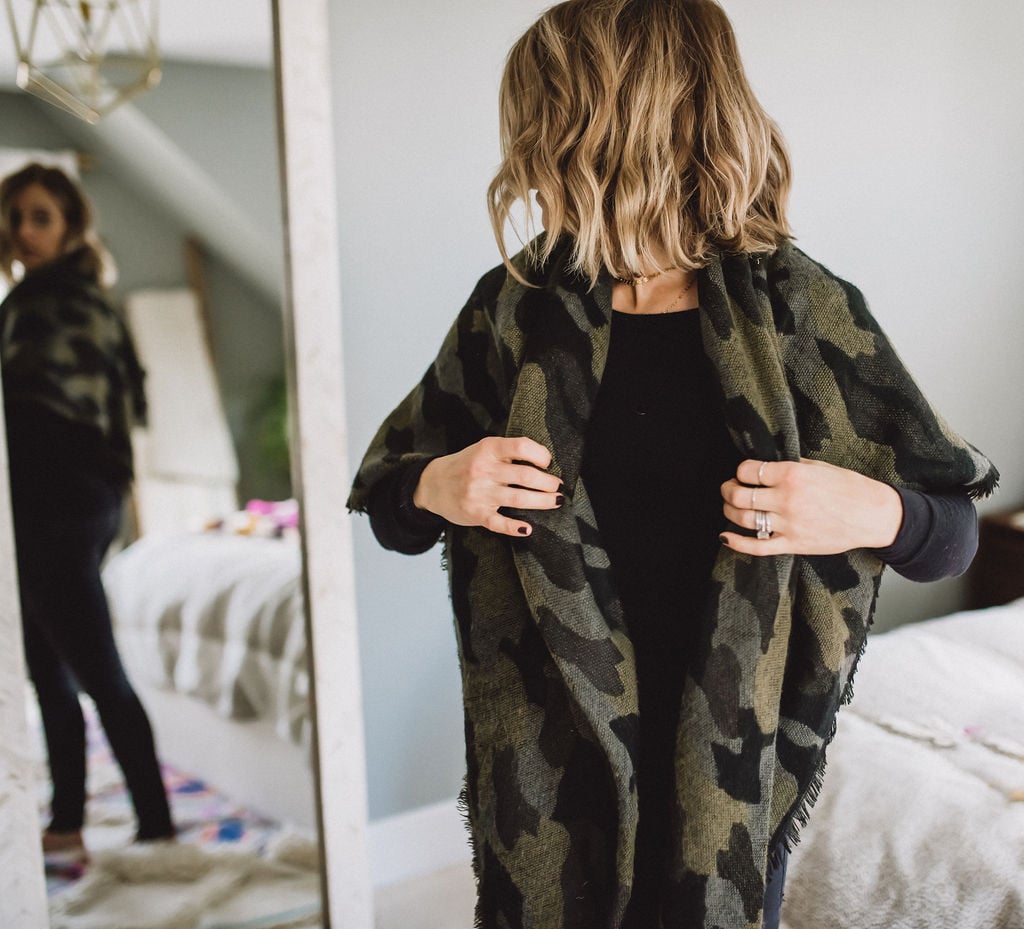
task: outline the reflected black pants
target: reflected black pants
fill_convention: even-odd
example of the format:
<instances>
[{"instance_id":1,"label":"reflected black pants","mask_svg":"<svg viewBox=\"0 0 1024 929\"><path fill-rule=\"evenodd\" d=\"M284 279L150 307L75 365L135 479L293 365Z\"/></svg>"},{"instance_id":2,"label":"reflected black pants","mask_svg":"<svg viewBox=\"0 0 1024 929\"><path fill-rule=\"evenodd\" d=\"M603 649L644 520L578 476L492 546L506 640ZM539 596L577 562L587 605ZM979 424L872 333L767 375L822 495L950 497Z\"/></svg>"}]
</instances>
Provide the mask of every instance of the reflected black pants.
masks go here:
<instances>
[{"instance_id":1,"label":"reflected black pants","mask_svg":"<svg viewBox=\"0 0 1024 929\"><path fill-rule=\"evenodd\" d=\"M77 478L73 501L60 506L37 495L13 490L12 499L26 661L40 706L53 785L50 831L77 831L83 826L86 788L86 748L84 719L78 696L79 687L93 699L113 753L123 773L136 812L139 840L173 836L174 832L149 720L125 673L115 644L107 602L100 578L100 562L118 530L120 518L120 490L98 476Z\"/></svg>"}]
</instances>

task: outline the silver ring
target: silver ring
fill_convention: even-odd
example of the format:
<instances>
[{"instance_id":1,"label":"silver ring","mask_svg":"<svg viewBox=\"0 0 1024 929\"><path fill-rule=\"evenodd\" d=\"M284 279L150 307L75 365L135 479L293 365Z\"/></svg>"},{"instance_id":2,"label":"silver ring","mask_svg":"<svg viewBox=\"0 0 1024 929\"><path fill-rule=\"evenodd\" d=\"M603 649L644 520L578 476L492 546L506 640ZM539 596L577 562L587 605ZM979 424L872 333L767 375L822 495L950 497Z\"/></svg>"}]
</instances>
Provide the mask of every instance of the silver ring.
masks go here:
<instances>
[{"instance_id":1,"label":"silver ring","mask_svg":"<svg viewBox=\"0 0 1024 929\"><path fill-rule=\"evenodd\" d=\"M757 477L757 481L759 485L763 485L763 469L766 465L768 461L762 461L759 467Z\"/></svg>"},{"instance_id":2,"label":"silver ring","mask_svg":"<svg viewBox=\"0 0 1024 929\"><path fill-rule=\"evenodd\" d=\"M756 510L755 515L756 538L759 540L766 540L771 538L772 532L770 517L766 511Z\"/></svg>"},{"instance_id":3,"label":"silver ring","mask_svg":"<svg viewBox=\"0 0 1024 929\"><path fill-rule=\"evenodd\" d=\"M756 510L756 495L757 489L756 487L752 489L752 492L750 508Z\"/></svg>"}]
</instances>

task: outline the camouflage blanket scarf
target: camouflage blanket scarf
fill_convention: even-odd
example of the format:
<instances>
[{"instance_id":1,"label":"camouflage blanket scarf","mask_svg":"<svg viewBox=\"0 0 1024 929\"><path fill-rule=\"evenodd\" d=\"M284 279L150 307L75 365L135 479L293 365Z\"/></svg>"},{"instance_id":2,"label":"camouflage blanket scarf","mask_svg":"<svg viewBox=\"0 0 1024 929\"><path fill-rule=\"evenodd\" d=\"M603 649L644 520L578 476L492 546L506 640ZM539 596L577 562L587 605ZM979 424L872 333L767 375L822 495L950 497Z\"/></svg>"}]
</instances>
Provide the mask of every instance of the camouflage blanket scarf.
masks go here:
<instances>
[{"instance_id":1,"label":"camouflage blanket scarf","mask_svg":"<svg viewBox=\"0 0 1024 929\"><path fill-rule=\"evenodd\" d=\"M112 455L127 477L132 473L131 425L146 423L146 402L143 388L144 374L125 326L86 261L84 251L73 251L29 274L12 289L0 307L0 357L2 361L5 404L27 404L44 407L66 419L98 430L106 439Z\"/></svg>"},{"instance_id":2,"label":"camouflage blanket scarf","mask_svg":"<svg viewBox=\"0 0 1024 929\"><path fill-rule=\"evenodd\" d=\"M477 528L447 527L446 548L463 683L468 770L465 797L478 881L477 923L486 929L618 929L629 899L638 811L633 753L638 723L634 658L592 509L579 474L585 428L599 386L609 343L611 280L590 289L568 271L561 247L547 267L530 272L541 287L527 289L498 267L482 279L422 381L381 426L358 472L349 505L364 510L369 486L391 470L418 458L455 452L486 435L528 436L547 446L570 497L561 509L520 513L536 527L530 538L518 541ZM674 929L759 929L769 850L778 841L792 842L818 790L838 708L845 702L871 619L883 564L863 549L833 556L748 557L722 547L714 567L695 670L685 684L676 749L676 800L662 925ZM917 389L855 289L787 243L768 256L728 256L703 268L698 277L703 344L721 379L729 431L744 456L766 460L822 459L894 484L936 492L964 489L977 497L993 490L998 474L984 457L950 430Z\"/></svg>"}]
</instances>

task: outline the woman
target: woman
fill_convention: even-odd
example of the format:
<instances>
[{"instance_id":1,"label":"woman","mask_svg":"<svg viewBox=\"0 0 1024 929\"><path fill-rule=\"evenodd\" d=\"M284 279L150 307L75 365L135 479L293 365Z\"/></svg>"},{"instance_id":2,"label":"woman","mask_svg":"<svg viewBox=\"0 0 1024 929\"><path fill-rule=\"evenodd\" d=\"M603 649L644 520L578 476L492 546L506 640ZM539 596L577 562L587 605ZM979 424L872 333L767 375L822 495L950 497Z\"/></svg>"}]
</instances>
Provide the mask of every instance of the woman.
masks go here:
<instances>
[{"instance_id":1,"label":"woman","mask_svg":"<svg viewBox=\"0 0 1024 929\"><path fill-rule=\"evenodd\" d=\"M819 788L827 743L865 641L884 562L919 580L963 571L977 544L972 497L992 491L998 476L987 460L943 425L913 384L857 291L793 247L786 218L790 165L780 136L746 83L729 22L712 0L569 0L544 13L511 50L501 87L502 162L489 194L498 243L514 205L535 193L546 232L482 278L424 378L381 426L357 474L349 506L369 513L379 541L403 552L425 551L444 533L463 677L468 767L465 801L474 848L480 925L556 929L777 927L787 852Z\"/></svg>"},{"instance_id":2,"label":"woman","mask_svg":"<svg viewBox=\"0 0 1024 929\"><path fill-rule=\"evenodd\" d=\"M86 786L85 726L78 695L79 686L92 698L133 800L140 840L166 839L175 835L147 715L127 679L118 654L100 576L100 562L119 529L122 499L133 474L129 424L144 417L143 375L127 332L100 284L107 256L92 231L89 205L80 189L59 169L32 163L0 183L0 271L14 284L18 264L22 275L0 306L0 341L12 500L26 658L41 710L53 787L50 822L43 835L43 851L85 857L82 835Z\"/></svg>"}]
</instances>

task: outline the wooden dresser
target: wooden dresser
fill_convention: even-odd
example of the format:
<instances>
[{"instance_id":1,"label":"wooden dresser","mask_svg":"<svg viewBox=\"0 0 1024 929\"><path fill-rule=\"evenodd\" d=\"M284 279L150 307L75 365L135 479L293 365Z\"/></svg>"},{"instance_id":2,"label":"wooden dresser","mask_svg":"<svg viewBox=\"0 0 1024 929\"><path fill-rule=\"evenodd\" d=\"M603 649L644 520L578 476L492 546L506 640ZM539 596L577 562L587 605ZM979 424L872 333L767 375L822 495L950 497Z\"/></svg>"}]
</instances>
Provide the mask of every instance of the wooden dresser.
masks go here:
<instances>
[{"instance_id":1,"label":"wooden dresser","mask_svg":"<svg viewBox=\"0 0 1024 929\"><path fill-rule=\"evenodd\" d=\"M968 573L969 605L972 609L1006 603L1019 597L1024 597L1024 508L982 516L979 523L979 551Z\"/></svg>"}]
</instances>

